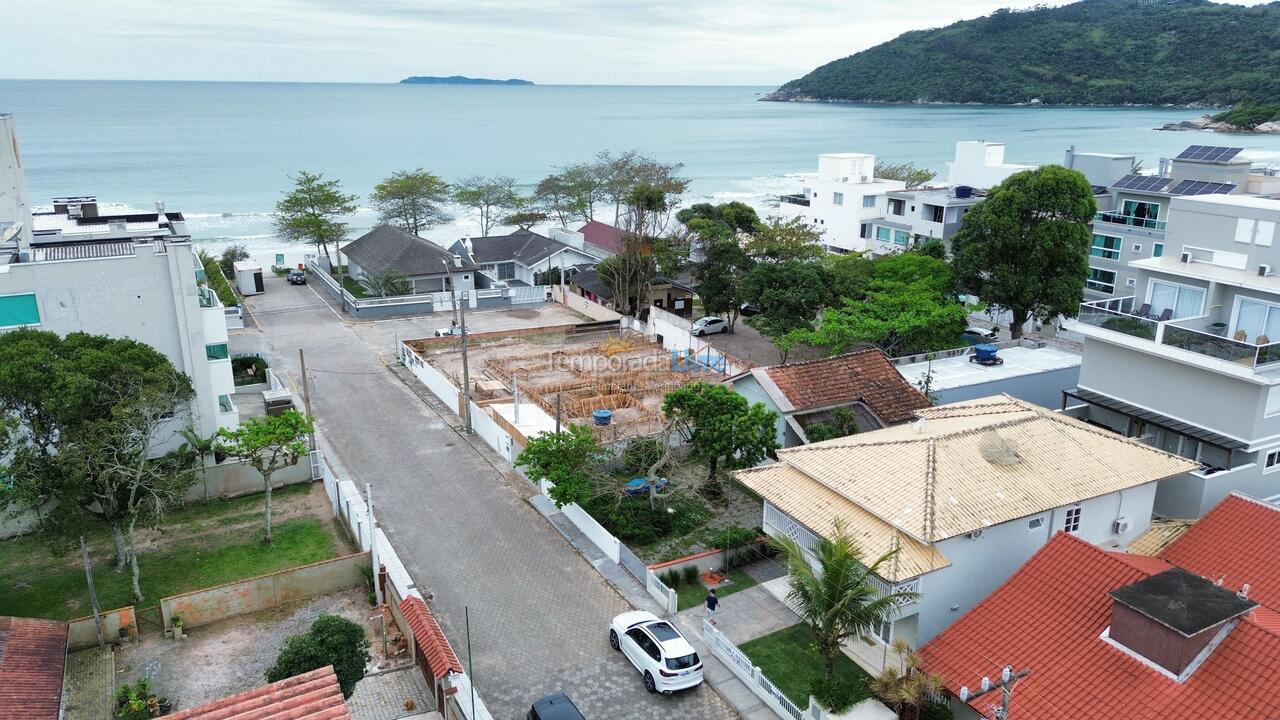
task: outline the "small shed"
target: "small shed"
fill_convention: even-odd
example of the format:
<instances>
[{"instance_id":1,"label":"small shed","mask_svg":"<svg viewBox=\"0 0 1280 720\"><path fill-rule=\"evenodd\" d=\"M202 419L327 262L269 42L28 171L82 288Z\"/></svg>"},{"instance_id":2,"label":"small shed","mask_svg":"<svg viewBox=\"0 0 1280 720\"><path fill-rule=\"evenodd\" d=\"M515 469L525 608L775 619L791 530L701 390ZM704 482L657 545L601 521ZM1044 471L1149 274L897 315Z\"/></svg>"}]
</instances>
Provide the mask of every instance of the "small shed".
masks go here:
<instances>
[{"instance_id":1,"label":"small shed","mask_svg":"<svg viewBox=\"0 0 1280 720\"><path fill-rule=\"evenodd\" d=\"M258 262L250 260L234 262L234 277L236 287L241 294L245 296L260 294L264 292L263 272L261 266Z\"/></svg>"}]
</instances>

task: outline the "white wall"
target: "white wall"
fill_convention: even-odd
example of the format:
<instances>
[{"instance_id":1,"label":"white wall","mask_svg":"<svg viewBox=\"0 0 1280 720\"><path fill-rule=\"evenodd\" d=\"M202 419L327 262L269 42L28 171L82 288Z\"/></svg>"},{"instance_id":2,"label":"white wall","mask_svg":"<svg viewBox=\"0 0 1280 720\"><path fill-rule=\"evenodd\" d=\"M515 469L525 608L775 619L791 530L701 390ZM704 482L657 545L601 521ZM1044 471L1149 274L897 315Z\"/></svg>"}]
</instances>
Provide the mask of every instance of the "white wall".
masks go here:
<instances>
[{"instance_id":1,"label":"white wall","mask_svg":"<svg viewBox=\"0 0 1280 720\"><path fill-rule=\"evenodd\" d=\"M742 396L750 403L761 402L770 410L778 414L775 424L775 434L778 447L787 447L786 440L786 420L781 411L775 404L770 396L761 386L754 376L749 374L735 380L733 384L733 391Z\"/></svg>"},{"instance_id":2,"label":"white wall","mask_svg":"<svg viewBox=\"0 0 1280 720\"><path fill-rule=\"evenodd\" d=\"M980 188L990 188L1000 184L1011 175L1025 170L1034 169L1035 165L1013 164L1005 163L1005 147L1003 143L992 143L984 141L958 141L956 145L955 159L948 163L948 185L965 185Z\"/></svg>"},{"instance_id":3,"label":"white wall","mask_svg":"<svg viewBox=\"0 0 1280 720\"><path fill-rule=\"evenodd\" d=\"M20 238L22 243L29 244L32 236L32 221L24 171L16 133L15 118L11 115L0 115L0 222L19 222L22 227Z\"/></svg>"},{"instance_id":4,"label":"white wall","mask_svg":"<svg viewBox=\"0 0 1280 720\"><path fill-rule=\"evenodd\" d=\"M459 389L434 367L425 361L406 344L401 344L401 361L431 392L451 409L456 412L459 407Z\"/></svg>"}]
</instances>

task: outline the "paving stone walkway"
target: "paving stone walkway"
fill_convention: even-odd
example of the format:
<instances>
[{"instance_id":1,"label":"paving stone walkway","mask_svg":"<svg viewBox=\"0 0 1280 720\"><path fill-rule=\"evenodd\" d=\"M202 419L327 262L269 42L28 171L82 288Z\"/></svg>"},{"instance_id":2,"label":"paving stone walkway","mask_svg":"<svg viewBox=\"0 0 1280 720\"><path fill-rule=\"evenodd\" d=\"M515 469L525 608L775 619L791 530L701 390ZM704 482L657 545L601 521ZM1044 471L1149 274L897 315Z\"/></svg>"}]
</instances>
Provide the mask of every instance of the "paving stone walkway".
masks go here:
<instances>
[{"instance_id":1,"label":"paving stone walkway","mask_svg":"<svg viewBox=\"0 0 1280 720\"><path fill-rule=\"evenodd\" d=\"M434 709L434 700L429 686L419 669L413 666L366 677L358 682L352 695L347 701L353 720L396 720L421 714ZM412 707L406 707L406 701L412 701Z\"/></svg>"},{"instance_id":2,"label":"paving stone walkway","mask_svg":"<svg viewBox=\"0 0 1280 720\"><path fill-rule=\"evenodd\" d=\"M114 691L114 656L110 647L105 647L68 653L64 678L64 720L111 720L112 698Z\"/></svg>"}]
</instances>

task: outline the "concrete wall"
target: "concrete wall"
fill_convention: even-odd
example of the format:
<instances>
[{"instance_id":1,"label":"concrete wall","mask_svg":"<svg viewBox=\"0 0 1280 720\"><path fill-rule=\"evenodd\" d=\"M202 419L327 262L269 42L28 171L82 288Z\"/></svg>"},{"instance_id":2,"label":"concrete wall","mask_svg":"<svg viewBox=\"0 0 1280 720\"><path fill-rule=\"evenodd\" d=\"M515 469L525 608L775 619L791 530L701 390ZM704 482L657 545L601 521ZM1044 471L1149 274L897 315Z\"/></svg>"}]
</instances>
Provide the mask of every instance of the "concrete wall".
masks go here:
<instances>
[{"instance_id":1,"label":"concrete wall","mask_svg":"<svg viewBox=\"0 0 1280 720\"><path fill-rule=\"evenodd\" d=\"M1263 499L1280 496L1280 471L1265 472L1262 464L1251 462L1223 471L1207 475L1200 472L1187 473L1161 482L1158 487L1154 506L1155 512L1165 517L1188 518L1200 518L1233 491L1258 499Z\"/></svg>"},{"instance_id":2,"label":"concrete wall","mask_svg":"<svg viewBox=\"0 0 1280 720\"><path fill-rule=\"evenodd\" d=\"M943 390L935 391L939 399L937 404L944 404L1007 393L1017 398L1054 410L1061 408L1062 390L1076 387L1079 381L1080 367L1076 366L967 386Z\"/></svg>"},{"instance_id":3,"label":"concrete wall","mask_svg":"<svg viewBox=\"0 0 1280 720\"><path fill-rule=\"evenodd\" d=\"M594 302L584 297L567 291L566 286L553 286L556 288L553 294L556 301L569 308L585 315L596 321L607 321L618 320L622 315L604 306Z\"/></svg>"},{"instance_id":4,"label":"concrete wall","mask_svg":"<svg viewBox=\"0 0 1280 720\"><path fill-rule=\"evenodd\" d=\"M128 635L136 638L138 633L133 605L100 613L102 624L102 636L105 643L112 643L119 641L119 632L122 628L127 629ZM68 629L67 648L69 652L98 646L98 633L94 617L92 615L68 621Z\"/></svg>"},{"instance_id":5,"label":"concrete wall","mask_svg":"<svg viewBox=\"0 0 1280 720\"><path fill-rule=\"evenodd\" d=\"M236 497L263 491L263 482L261 474L249 464L244 462L229 461L216 465L207 467L184 497L187 502L200 501L220 497ZM279 470L272 474L272 488L278 488L292 484L313 482L310 465L305 457L296 464Z\"/></svg>"},{"instance_id":6,"label":"concrete wall","mask_svg":"<svg viewBox=\"0 0 1280 720\"><path fill-rule=\"evenodd\" d=\"M369 565L369 553L364 552L214 587L161 599L160 603L164 627L170 630L174 614L181 616L184 629L190 629L242 614L256 612L283 604L361 585L364 581L359 568Z\"/></svg>"},{"instance_id":7,"label":"concrete wall","mask_svg":"<svg viewBox=\"0 0 1280 720\"><path fill-rule=\"evenodd\" d=\"M700 573L710 571L719 571L723 569L725 558L725 553L723 549L715 548L663 563L654 564L649 566L654 573L661 575L669 571L682 571L685 567L692 566L697 567ZM769 542L769 538L765 536L745 545L734 548L730 553L731 561L745 555L753 556L759 553L762 546Z\"/></svg>"}]
</instances>

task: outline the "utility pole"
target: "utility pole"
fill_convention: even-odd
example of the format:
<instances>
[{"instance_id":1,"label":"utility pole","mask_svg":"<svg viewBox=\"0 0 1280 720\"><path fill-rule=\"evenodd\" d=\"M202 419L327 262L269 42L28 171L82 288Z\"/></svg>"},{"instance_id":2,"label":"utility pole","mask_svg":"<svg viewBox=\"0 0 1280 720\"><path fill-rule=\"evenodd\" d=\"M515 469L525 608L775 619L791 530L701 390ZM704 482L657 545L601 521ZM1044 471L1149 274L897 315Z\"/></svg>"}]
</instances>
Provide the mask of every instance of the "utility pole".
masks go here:
<instances>
[{"instance_id":1,"label":"utility pole","mask_svg":"<svg viewBox=\"0 0 1280 720\"><path fill-rule=\"evenodd\" d=\"M555 427L555 431L557 434L561 432L561 418L562 396L562 392L558 391L556 394L556 406Z\"/></svg>"},{"instance_id":2,"label":"utility pole","mask_svg":"<svg viewBox=\"0 0 1280 720\"><path fill-rule=\"evenodd\" d=\"M1028 668L1014 673L1012 666L1006 665L1002 671L1000 682L994 683L987 677L983 676L981 690L971 695L967 687L960 687L960 700L967 703L999 689L1001 693L1001 705L996 711L996 720L1009 720L1009 707L1013 691L1018 681L1030 675L1032 671Z\"/></svg>"},{"instance_id":3,"label":"utility pole","mask_svg":"<svg viewBox=\"0 0 1280 720\"><path fill-rule=\"evenodd\" d=\"M466 632L468 675L471 699L471 718L475 719L475 679L472 658L471 640L469 618L469 606L464 606L464 616Z\"/></svg>"},{"instance_id":4,"label":"utility pole","mask_svg":"<svg viewBox=\"0 0 1280 720\"><path fill-rule=\"evenodd\" d=\"M80 543L88 588L91 602L91 606L94 618L98 641L98 645L101 649L104 645L102 622L100 614L100 610L93 579L91 562L83 536L80 536Z\"/></svg>"},{"instance_id":5,"label":"utility pole","mask_svg":"<svg viewBox=\"0 0 1280 720\"><path fill-rule=\"evenodd\" d=\"M372 482L366 482L366 491L367 512L370 523L370 550L373 573L373 581L377 605L382 605L384 601L383 592L381 583L380 560L377 545L377 536L378 524L374 515L374 505L372 495ZM384 645L385 643L385 629L384 631Z\"/></svg>"},{"instance_id":6,"label":"utility pole","mask_svg":"<svg viewBox=\"0 0 1280 720\"><path fill-rule=\"evenodd\" d=\"M447 260L440 260L445 268L453 305L460 318L461 344L461 349L463 365L463 404L462 413L466 434L472 434L472 426L470 408L470 396L469 367L467 351L467 336L465 314L465 305L469 299L466 290L462 294L462 302L459 302L455 285L452 280L452 272ZM455 265L461 267L461 256L453 255Z\"/></svg>"},{"instance_id":7,"label":"utility pole","mask_svg":"<svg viewBox=\"0 0 1280 720\"><path fill-rule=\"evenodd\" d=\"M340 303L341 311L347 313L346 298L346 292L344 280L344 268L341 259L341 251L337 242L335 242L335 253L337 257L337 265Z\"/></svg>"},{"instance_id":8,"label":"utility pole","mask_svg":"<svg viewBox=\"0 0 1280 720\"><path fill-rule=\"evenodd\" d=\"M309 388L309 381L303 348L298 349L301 371L301 379L304 404L305 411L308 417L314 417L312 410ZM309 449L313 451L316 449L315 435L314 432L308 435L308 441Z\"/></svg>"}]
</instances>

